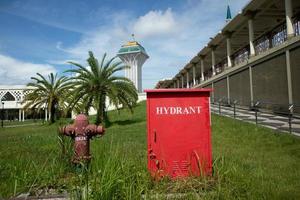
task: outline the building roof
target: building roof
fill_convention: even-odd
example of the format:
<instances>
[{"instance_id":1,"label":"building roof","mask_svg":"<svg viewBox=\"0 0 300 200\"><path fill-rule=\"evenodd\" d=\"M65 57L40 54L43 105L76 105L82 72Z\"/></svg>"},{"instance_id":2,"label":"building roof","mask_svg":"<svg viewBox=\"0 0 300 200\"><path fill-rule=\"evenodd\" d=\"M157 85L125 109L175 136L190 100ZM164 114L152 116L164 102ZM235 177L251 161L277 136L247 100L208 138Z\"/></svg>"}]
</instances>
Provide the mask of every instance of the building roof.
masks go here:
<instances>
[{"instance_id":1,"label":"building roof","mask_svg":"<svg viewBox=\"0 0 300 200\"><path fill-rule=\"evenodd\" d=\"M25 85L0 85L0 90L12 90L21 89L22 90L27 89L31 89L33 88Z\"/></svg>"},{"instance_id":2,"label":"building roof","mask_svg":"<svg viewBox=\"0 0 300 200\"><path fill-rule=\"evenodd\" d=\"M147 56L148 56L143 46L141 46L138 42L134 41L130 41L126 43L127 44L122 45L121 49L118 51L117 55L132 53L142 53L146 55Z\"/></svg>"}]
</instances>

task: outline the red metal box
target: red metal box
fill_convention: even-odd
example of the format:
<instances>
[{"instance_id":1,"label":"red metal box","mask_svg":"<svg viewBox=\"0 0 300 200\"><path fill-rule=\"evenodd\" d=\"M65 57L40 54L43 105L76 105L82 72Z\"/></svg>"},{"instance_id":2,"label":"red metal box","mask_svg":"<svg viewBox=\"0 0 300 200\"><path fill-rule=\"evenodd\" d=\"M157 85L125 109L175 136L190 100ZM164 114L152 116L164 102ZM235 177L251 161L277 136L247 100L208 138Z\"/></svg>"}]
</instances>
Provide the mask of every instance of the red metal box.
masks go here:
<instances>
[{"instance_id":1,"label":"red metal box","mask_svg":"<svg viewBox=\"0 0 300 200\"><path fill-rule=\"evenodd\" d=\"M147 120L148 142L148 168L153 177L168 176L172 178L190 176L208 175L212 173L211 131L210 108L210 89L158 89L156 90L144 90L147 94Z\"/></svg>"}]
</instances>

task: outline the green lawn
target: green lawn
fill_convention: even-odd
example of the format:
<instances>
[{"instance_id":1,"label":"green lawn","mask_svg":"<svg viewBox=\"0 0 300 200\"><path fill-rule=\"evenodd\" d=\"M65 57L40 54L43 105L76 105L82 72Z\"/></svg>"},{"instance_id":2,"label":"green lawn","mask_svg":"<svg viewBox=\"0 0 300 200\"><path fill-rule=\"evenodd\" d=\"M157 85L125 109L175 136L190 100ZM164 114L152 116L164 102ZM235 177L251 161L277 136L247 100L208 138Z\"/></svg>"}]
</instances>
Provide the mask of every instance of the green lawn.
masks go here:
<instances>
[{"instance_id":1,"label":"green lawn","mask_svg":"<svg viewBox=\"0 0 300 200\"><path fill-rule=\"evenodd\" d=\"M145 103L141 103L135 110L134 116L125 111L109 113L111 124L107 129L105 136L92 140L91 150L93 155L93 159L87 173L69 164L68 159L62 156L57 135L57 125L42 125L0 129L0 199L24 192L34 193L38 190L56 189L67 190L76 198L76 194L83 193L88 194L89 199L141 199L142 195L146 199L166 199L166 194L178 194L178 199L300 199L300 138L286 134L282 134L266 128L258 127L252 124L245 123L228 118L214 115L212 119L213 125L213 150L214 170L213 177L203 178L192 178L187 180L175 181L164 180L160 182L153 182L147 173L146 164L146 138Z\"/></svg>"},{"instance_id":2,"label":"green lawn","mask_svg":"<svg viewBox=\"0 0 300 200\"><path fill-rule=\"evenodd\" d=\"M41 124L45 123L45 121L40 119L32 120L34 119L28 119L30 120L20 121L14 121L4 120L3 123L4 126L19 126L28 125Z\"/></svg>"}]
</instances>

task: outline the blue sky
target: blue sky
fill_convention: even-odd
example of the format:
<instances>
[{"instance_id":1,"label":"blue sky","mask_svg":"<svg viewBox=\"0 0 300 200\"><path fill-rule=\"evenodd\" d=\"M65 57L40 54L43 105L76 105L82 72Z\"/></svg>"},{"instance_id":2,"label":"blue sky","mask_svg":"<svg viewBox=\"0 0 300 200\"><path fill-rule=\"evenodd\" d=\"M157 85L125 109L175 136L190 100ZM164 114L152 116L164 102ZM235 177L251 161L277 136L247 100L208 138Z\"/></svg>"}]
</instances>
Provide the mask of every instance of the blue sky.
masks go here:
<instances>
[{"instance_id":1,"label":"blue sky","mask_svg":"<svg viewBox=\"0 0 300 200\"><path fill-rule=\"evenodd\" d=\"M35 73L47 74L51 72L61 73L71 67L66 61L74 61L84 65L89 50L93 51L99 59L106 51L109 57L114 56L122 44L131 39L131 34L134 33L136 38L145 48L150 57L143 66L143 88L153 88L157 81L164 78L173 77L208 41L212 37L225 25L226 7L230 3L233 17L249 0L126 0L91 0L87 1L71 0L0 0L0 84L26 84Z\"/></svg>"}]
</instances>

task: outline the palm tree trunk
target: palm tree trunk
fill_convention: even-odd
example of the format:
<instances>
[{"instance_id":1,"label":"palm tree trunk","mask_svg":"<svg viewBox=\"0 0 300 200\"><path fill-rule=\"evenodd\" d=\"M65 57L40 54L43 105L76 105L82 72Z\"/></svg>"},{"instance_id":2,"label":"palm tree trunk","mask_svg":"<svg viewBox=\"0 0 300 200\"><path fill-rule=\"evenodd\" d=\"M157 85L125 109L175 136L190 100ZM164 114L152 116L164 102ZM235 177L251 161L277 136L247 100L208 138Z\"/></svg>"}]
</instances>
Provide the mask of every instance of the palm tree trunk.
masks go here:
<instances>
[{"instance_id":1,"label":"palm tree trunk","mask_svg":"<svg viewBox=\"0 0 300 200\"><path fill-rule=\"evenodd\" d=\"M89 99L87 103L84 108L84 111L87 116L89 116L89 110L91 106L92 100L94 99L90 98Z\"/></svg>"},{"instance_id":2,"label":"palm tree trunk","mask_svg":"<svg viewBox=\"0 0 300 200\"><path fill-rule=\"evenodd\" d=\"M98 125L103 122L104 117L105 101L105 94L100 94L100 98L98 99L100 99L98 103L97 115L96 120L96 125Z\"/></svg>"},{"instance_id":3,"label":"palm tree trunk","mask_svg":"<svg viewBox=\"0 0 300 200\"><path fill-rule=\"evenodd\" d=\"M52 104L50 110L51 115L50 116L50 123L54 123L55 121L55 104Z\"/></svg>"},{"instance_id":4,"label":"palm tree trunk","mask_svg":"<svg viewBox=\"0 0 300 200\"><path fill-rule=\"evenodd\" d=\"M84 112L85 115L89 116L89 107L85 107Z\"/></svg>"},{"instance_id":5,"label":"palm tree trunk","mask_svg":"<svg viewBox=\"0 0 300 200\"><path fill-rule=\"evenodd\" d=\"M103 110L102 107L102 103L103 102L99 101L97 111L96 120L95 124L98 125L102 122L103 111L102 113Z\"/></svg>"}]
</instances>

